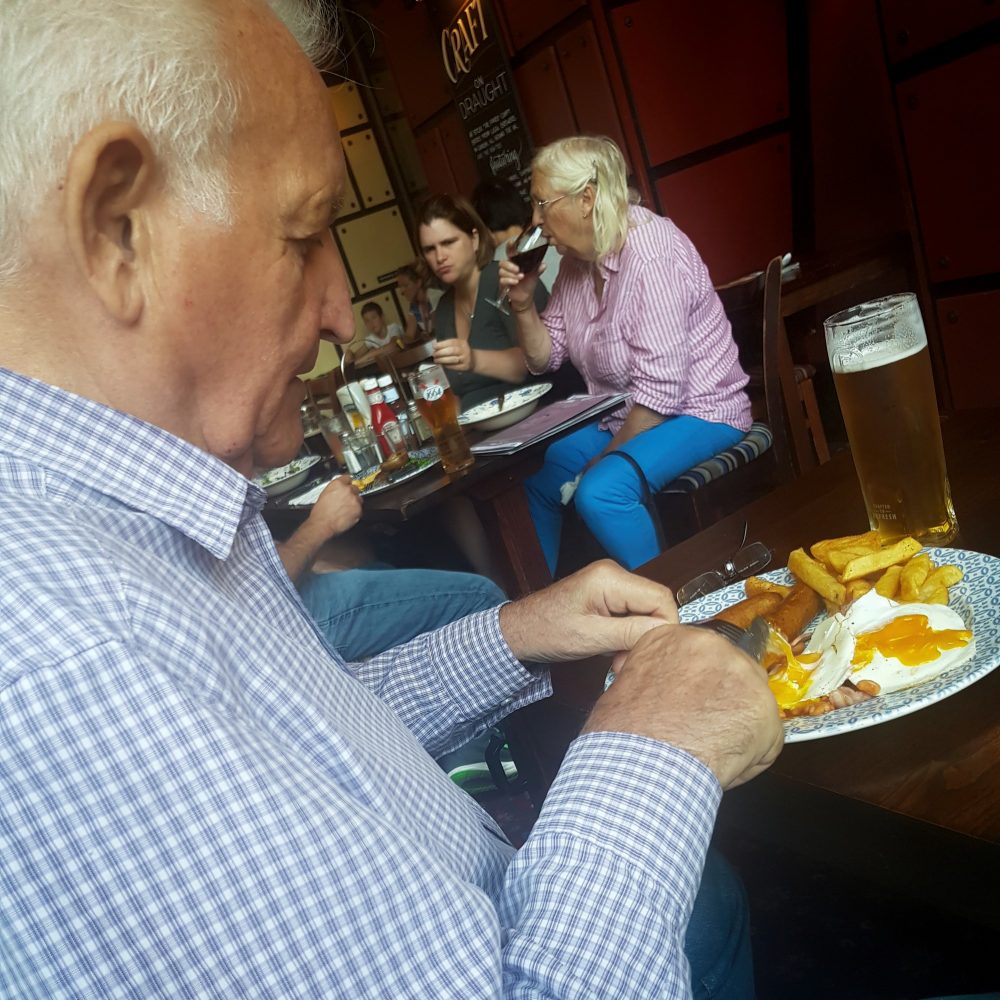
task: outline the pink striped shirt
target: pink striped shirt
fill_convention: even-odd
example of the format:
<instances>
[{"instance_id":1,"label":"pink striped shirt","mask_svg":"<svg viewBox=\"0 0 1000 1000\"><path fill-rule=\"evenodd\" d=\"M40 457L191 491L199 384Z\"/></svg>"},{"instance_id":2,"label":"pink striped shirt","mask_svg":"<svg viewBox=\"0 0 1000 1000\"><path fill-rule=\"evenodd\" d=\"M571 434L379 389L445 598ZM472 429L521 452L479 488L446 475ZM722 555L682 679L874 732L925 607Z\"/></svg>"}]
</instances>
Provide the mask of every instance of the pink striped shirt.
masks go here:
<instances>
[{"instance_id":1,"label":"pink striped shirt","mask_svg":"<svg viewBox=\"0 0 1000 1000\"><path fill-rule=\"evenodd\" d=\"M596 298L590 264L565 256L542 319L551 335L552 349L546 371L558 369L568 357L584 379L590 393L630 391L632 400L601 420L601 427L617 434L632 406L637 403L663 415L687 415L747 431L751 423L749 398L744 390L748 380L740 365L730 326L702 259L689 239L669 220L638 206L630 210L631 227L622 251L610 253L600 264L605 282L602 300Z\"/></svg>"}]
</instances>

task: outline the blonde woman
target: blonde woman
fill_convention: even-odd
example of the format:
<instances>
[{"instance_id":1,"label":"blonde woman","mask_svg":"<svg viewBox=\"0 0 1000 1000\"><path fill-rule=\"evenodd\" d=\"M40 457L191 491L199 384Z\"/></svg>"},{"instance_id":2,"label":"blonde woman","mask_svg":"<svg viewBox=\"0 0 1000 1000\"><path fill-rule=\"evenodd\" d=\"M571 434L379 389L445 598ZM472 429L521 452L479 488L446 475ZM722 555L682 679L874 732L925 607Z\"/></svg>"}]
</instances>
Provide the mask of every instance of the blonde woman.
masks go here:
<instances>
[{"instance_id":1,"label":"blonde woman","mask_svg":"<svg viewBox=\"0 0 1000 1000\"><path fill-rule=\"evenodd\" d=\"M611 139L573 136L540 149L533 162L531 192L534 218L563 257L549 304L541 315L532 300L538 276L521 274L509 260L501 264L501 288L506 286L529 371L537 374L559 368L568 358L579 371L591 392L628 391L632 396L621 408L551 445L544 467L526 483L534 522L550 568L556 571L563 500L576 483L574 503L588 527L611 555L631 570L658 554L655 527L641 502L643 491L638 466L654 493L679 474L740 440L751 424L750 406L732 332L704 264L690 240L670 221L630 202L624 158ZM618 450L632 460L609 455Z\"/></svg>"}]
</instances>

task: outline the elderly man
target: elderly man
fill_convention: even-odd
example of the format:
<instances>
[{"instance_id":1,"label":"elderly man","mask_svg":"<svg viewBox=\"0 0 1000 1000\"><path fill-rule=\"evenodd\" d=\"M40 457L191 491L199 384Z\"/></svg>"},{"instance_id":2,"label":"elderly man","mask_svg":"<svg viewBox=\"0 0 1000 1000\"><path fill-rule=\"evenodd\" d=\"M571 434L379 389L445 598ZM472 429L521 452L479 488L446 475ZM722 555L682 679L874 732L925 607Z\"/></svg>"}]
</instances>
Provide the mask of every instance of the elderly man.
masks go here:
<instances>
[{"instance_id":1,"label":"elderly man","mask_svg":"<svg viewBox=\"0 0 1000 1000\"><path fill-rule=\"evenodd\" d=\"M516 604L473 615L356 666L332 657L302 608L259 515L264 494L246 480L256 439L282 418L289 383L313 364L320 330L346 343L353 328L344 272L328 228L346 172L322 83L287 28L258 0L5 0L0 10L0 507L0 882L3 900L0 993L13 997L126 996L686 996L691 986L682 943L721 790L763 770L780 749L780 723L759 670L720 638L677 626L670 593L604 563ZM443 752L550 689L541 662L616 652L619 680L601 700L568 755L530 840L516 853L490 818L439 771L426 751ZM288 23L304 38L310 18L295 15Z\"/></svg>"}]
</instances>

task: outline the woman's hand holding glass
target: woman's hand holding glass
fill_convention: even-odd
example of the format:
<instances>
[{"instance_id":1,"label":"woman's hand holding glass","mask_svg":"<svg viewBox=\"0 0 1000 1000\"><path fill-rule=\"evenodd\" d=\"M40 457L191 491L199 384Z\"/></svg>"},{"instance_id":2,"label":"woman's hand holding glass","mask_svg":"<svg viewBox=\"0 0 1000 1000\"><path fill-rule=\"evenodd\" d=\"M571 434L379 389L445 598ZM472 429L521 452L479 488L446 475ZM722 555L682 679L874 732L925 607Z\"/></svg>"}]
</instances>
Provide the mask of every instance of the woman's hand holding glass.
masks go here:
<instances>
[{"instance_id":1,"label":"woman's hand holding glass","mask_svg":"<svg viewBox=\"0 0 1000 1000\"><path fill-rule=\"evenodd\" d=\"M539 276L544 266L542 259L548 247L548 242L541 226L535 225L529 227L506 245L508 258L499 264L499 279L500 295L496 302L490 302L506 314L511 308L516 312L530 309Z\"/></svg>"}]
</instances>

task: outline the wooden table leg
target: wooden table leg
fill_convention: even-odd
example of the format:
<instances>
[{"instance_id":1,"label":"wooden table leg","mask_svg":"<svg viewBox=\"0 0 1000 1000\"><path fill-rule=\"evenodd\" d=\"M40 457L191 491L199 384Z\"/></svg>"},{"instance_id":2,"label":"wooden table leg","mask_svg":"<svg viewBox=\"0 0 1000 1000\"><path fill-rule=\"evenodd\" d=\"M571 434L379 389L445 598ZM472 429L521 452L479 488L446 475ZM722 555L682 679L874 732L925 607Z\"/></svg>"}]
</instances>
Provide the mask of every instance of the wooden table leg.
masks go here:
<instances>
[{"instance_id":1,"label":"wooden table leg","mask_svg":"<svg viewBox=\"0 0 1000 1000\"><path fill-rule=\"evenodd\" d=\"M494 478L477 483L469 493L475 502L492 547L497 568L505 577L505 585L509 597L518 598L549 585L552 580L530 513L523 485L524 476L515 468Z\"/></svg>"}]
</instances>

